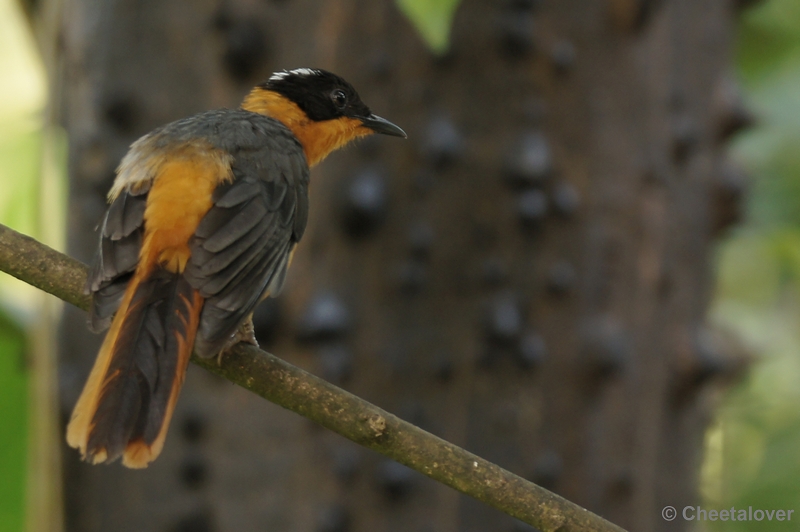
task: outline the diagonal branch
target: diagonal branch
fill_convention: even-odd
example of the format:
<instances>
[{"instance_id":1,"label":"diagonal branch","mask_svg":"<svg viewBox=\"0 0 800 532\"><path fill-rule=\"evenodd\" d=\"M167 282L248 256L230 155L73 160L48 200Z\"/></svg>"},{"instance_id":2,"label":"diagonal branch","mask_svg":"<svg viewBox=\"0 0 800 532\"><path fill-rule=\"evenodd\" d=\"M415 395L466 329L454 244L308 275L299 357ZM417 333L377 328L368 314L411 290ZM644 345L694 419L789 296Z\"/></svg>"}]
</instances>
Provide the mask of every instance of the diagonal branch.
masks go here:
<instances>
[{"instance_id":1,"label":"diagonal branch","mask_svg":"<svg viewBox=\"0 0 800 532\"><path fill-rule=\"evenodd\" d=\"M621 528L578 506L528 481L392 415L385 411L256 347L240 344L217 365L216 360L193 359L194 363L279 405L302 415L355 442L376 451L459 491L547 532L595 531L600 532L624 532ZM0 270L83 309L88 309L89 299L82 291L86 276L85 265L7 227L0 225Z\"/></svg>"}]
</instances>

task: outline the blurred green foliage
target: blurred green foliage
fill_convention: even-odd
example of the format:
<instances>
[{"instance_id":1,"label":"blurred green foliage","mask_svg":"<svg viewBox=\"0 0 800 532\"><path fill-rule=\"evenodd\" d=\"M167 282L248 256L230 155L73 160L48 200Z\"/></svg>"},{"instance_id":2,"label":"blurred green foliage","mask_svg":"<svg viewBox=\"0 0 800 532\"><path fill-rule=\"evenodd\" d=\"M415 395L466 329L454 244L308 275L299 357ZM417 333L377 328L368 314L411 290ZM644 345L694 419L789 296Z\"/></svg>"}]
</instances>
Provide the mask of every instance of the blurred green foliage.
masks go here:
<instances>
[{"instance_id":1,"label":"blurred green foliage","mask_svg":"<svg viewBox=\"0 0 800 532\"><path fill-rule=\"evenodd\" d=\"M800 3L795 0L771 0L749 11L743 19L739 42L737 61L742 78L751 86L760 85L767 79L771 77L784 66L795 62L800 44Z\"/></svg>"},{"instance_id":2,"label":"blurred green foliage","mask_svg":"<svg viewBox=\"0 0 800 532\"><path fill-rule=\"evenodd\" d=\"M24 363L24 337L18 325L9 320L4 313L0 313L0 406L0 462L0 525L0 532L18 532L24 529L24 495L26 452L26 413L27 381Z\"/></svg>"},{"instance_id":3,"label":"blurred green foliage","mask_svg":"<svg viewBox=\"0 0 800 532\"><path fill-rule=\"evenodd\" d=\"M442 54L447 51L449 44L450 29L452 24L452 20L460 0L396 0L397 5L415 27L423 38L430 49L437 54Z\"/></svg>"},{"instance_id":4,"label":"blurred green foliage","mask_svg":"<svg viewBox=\"0 0 800 532\"><path fill-rule=\"evenodd\" d=\"M710 435L703 477L703 493L708 507L796 510L791 522L707 522L697 528L720 531L796 530L800 519L800 333L800 2L796 0L769 0L746 12L741 22L737 55L738 67L750 104L758 115L759 126L738 138L731 153L749 168L753 177L747 223L721 245L718 256L718 289L711 319L737 332L758 359L743 382L728 393Z\"/></svg>"},{"instance_id":5,"label":"blurred green foliage","mask_svg":"<svg viewBox=\"0 0 800 532\"><path fill-rule=\"evenodd\" d=\"M36 235L37 229L41 141L40 114L44 100L44 76L18 5L12 0L0 0L0 221L27 234ZM25 334L22 326L34 312L32 289L5 275L0 275L0 421L0 532L19 532L24 530L27 434L28 374L25 362Z\"/></svg>"},{"instance_id":6,"label":"blurred green foliage","mask_svg":"<svg viewBox=\"0 0 800 532\"><path fill-rule=\"evenodd\" d=\"M28 375L25 366L25 337L21 323L24 319L20 314L24 307L17 304L20 298L32 293L16 281L5 276L0 284L0 367L0 532L22 532L24 524L24 504L27 436ZM14 119L0 120L0 221L31 235L35 225L37 163L39 150L39 133L34 131L26 131L23 124ZM15 321L10 318L12 312L21 319Z\"/></svg>"},{"instance_id":7,"label":"blurred green foliage","mask_svg":"<svg viewBox=\"0 0 800 532\"><path fill-rule=\"evenodd\" d=\"M0 125L0 219L4 224L12 226L17 230L29 235L36 234L37 219L39 158L41 137L40 132L16 117L5 116Z\"/></svg>"}]
</instances>

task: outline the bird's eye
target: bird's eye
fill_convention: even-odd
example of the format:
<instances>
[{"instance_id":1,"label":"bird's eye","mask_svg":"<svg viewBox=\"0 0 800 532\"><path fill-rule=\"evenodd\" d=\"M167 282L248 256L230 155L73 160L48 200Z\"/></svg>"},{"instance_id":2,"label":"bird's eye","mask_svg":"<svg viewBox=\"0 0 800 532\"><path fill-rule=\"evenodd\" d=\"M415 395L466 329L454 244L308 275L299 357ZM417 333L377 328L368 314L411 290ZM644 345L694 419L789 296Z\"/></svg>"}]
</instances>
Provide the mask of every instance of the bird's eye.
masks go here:
<instances>
[{"instance_id":1,"label":"bird's eye","mask_svg":"<svg viewBox=\"0 0 800 532\"><path fill-rule=\"evenodd\" d=\"M331 98L338 109L344 109L347 103L347 97L343 90L338 89L331 92Z\"/></svg>"}]
</instances>

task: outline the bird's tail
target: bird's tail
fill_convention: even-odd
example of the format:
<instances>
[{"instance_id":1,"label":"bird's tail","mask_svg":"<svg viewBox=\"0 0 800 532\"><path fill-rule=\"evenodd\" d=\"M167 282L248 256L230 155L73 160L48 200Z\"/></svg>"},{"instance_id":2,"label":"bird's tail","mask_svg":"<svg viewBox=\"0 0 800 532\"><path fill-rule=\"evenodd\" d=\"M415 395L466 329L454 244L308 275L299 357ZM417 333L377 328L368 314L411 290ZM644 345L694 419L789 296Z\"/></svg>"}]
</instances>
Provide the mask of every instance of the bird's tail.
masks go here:
<instances>
[{"instance_id":1,"label":"bird's tail","mask_svg":"<svg viewBox=\"0 0 800 532\"><path fill-rule=\"evenodd\" d=\"M179 272L172 272L157 265L142 271L138 270L131 280L67 427L67 441L70 446L79 449L84 460L92 463L109 462L121 456L123 465L133 468L145 467L159 455L185 374L203 304L203 298L193 289Z\"/></svg>"}]
</instances>

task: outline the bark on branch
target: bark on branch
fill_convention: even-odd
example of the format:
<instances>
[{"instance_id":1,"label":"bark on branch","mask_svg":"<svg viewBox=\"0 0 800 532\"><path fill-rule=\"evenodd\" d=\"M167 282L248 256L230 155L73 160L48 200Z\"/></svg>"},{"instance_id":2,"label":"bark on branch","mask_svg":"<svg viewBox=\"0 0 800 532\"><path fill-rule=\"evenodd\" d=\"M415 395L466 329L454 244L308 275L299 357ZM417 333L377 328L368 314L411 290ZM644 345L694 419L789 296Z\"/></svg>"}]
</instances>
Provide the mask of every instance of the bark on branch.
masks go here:
<instances>
[{"instance_id":1,"label":"bark on branch","mask_svg":"<svg viewBox=\"0 0 800 532\"><path fill-rule=\"evenodd\" d=\"M385 411L254 346L240 344L217 365L216 360L192 359L194 363L239 385L278 405L302 415L359 444L374 450L411 468L546 532L571 532L576 531L625 532L621 528L578 506L528 481L392 415ZM85 265L7 227L0 225L0 270L74 305L85 310L89 305L89 299L82 291L86 276Z\"/></svg>"}]
</instances>

